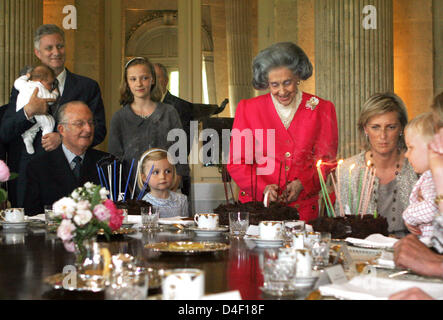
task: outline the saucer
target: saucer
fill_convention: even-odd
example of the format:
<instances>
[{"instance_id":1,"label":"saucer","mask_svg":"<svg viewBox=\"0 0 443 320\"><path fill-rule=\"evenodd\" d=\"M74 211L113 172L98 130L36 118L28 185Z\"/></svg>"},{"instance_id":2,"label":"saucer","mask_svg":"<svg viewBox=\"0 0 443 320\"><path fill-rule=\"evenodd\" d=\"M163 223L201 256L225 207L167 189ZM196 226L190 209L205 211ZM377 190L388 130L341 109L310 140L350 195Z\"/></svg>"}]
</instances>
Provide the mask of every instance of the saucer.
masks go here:
<instances>
[{"instance_id":1,"label":"saucer","mask_svg":"<svg viewBox=\"0 0 443 320\"><path fill-rule=\"evenodd\" d=\"M207 229L195 227L189 227L188 229L195 232L197 236L206 237L214 237L220 234L220 233L228 231L228 229L230 228L221 226L214 229Z\"/></svg>"},{"instance_id":2,"label":"saucer","mask_svg":"<svg viewBox=\"0 0 443 320\"><path fill-rule=\"evenodd\" d=\"M258 248L278 248L282 246L284 240L282 239L274 239L270 240L266 239L262 239L257 236L247 236L246 240L247 239L251 239L250 240L254 241Z\"/></svg>"},{"instance_id":3,"label":"saucer","mask_svg":"<svg viewBox=\"0 0 443 320\"><path fill-rule=\"evenodd\" d=\"M297 290L293 289L292 291L291 289L285 290L279 290L271 289L264 287L259 287L260 290L264 293L268 295L275 296L283 297L288 296L295 296L297 292Z\"/></svg>"},{"instance_id":4,"label":"saucer","mask_svg":"<svg viewBox=\"0 0 443 320\"><path fill-rule=\"evenodd\" d=\"M25 229L27 225L30 222L25 220L26 221L18 222L14 222L0 221L0 226L1 224L4 230L11 229Z\"/></svg>"}]
</instances>

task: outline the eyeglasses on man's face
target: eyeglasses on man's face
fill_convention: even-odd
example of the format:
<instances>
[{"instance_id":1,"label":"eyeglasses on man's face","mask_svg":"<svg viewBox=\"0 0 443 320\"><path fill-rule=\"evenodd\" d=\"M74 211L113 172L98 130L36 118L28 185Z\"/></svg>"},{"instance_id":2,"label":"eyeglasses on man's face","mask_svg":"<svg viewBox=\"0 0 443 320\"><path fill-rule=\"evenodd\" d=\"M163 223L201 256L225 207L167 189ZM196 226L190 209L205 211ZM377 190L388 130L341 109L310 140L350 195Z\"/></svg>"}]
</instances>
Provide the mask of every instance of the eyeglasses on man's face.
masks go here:
<instances>
[{"instance_id":1,"label":"eyeglasses on man's face","mask_svg":"<svg viewBox=\"0 0 443 320\"><path fill-rule=\"evenodd\" d=\"M86 126L87 125L91 127L93 127L96 125L96 121L94 120L87 120L89 121L81 120L75 120L77 121L67 122L62 122L59 124L65 124L70 125L76 128L80 129Z\"/></svg>"}]
</instances>

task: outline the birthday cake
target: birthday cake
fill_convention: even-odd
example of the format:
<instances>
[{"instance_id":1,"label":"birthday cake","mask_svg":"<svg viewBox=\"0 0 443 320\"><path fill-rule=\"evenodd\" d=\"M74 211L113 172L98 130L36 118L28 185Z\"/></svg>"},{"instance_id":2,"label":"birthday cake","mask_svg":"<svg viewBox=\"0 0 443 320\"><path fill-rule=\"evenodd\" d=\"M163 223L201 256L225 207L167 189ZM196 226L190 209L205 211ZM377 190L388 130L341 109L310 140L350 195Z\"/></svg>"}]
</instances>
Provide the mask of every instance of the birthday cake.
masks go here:
<instances>
[{"instance_id":1,"label":"birthday cake","mask_svg":"<svg viewBox=\"0 0 443 320\"><path fill-rule=\"evenodd\" d=\"M152 206L149 202L142 200L129 199L124 202L123 201L119 201L115 202L116 205L118 209L127 209L128 211L128 215L140 215L140 207L144 207L148 208Z\"/></svg>"},{"instance_id":2,"label":"birthday cake","mask_svg":"<svg viewBox=\"0 0 443 320\"><path fill-rule=\"evenodd\" d=\"M334 218L328 217L320 217L308 222L313 227L314 231L331 233L331 237L335 239L343 239L347 237L361 238L362 239L374 233L379 233L388 236L388 224L386 218L379 216L375 218L371 215L347 215L344 217L338 217Z\"/></svg>"},{"instance_id":3,"label":"birthday cake","mask_svg":"<svg viewBox=\"0 0 443 320\"><path fill-rule=\"evenodd\" d=\"M238 202L220 205L214 209L215 213L219 214L219 221L220 225L229 225L229 212L249 212L249 223L252 225L258 225L260 221L268 221L299 220L299 214L296 208L287 206L284 204L277 202L271 202L269 207L264 207L263 202L251 201L252 202L242 203Z\"/></svg>"}]
</instances>

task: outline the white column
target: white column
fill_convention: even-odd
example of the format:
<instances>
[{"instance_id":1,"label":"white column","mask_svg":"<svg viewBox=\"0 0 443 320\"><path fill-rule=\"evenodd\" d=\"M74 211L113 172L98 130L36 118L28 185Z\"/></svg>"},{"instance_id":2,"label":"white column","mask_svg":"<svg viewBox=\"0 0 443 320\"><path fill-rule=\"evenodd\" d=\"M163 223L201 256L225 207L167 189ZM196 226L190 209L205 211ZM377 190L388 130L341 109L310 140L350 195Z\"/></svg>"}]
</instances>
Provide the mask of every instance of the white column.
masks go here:
<instances>
[{"instance_id":1,"label":"white column","mask_svg":"<svg viewBox=\"0 0 443 320\"><path fill-rule=\"evenodd\" d=\"M8 103L11 89L14 81L18 76L21 69L26 65L31 65L35 63L36 59L33 52L33 39L34 33L38 26L42 24L42 17L43 5L42 0L2 0L0 3L0 105Z\"/></svg>"},{"instance_id":2,"label":"white column","mask_svg":"<svg viewBox=\"0 0 443 320\"><path fill-rule=\"evenodd\" d=\"M251 0L225 0L226 18L226 27L227 41L228 63L229 87L229 104L231 112L231 116L235 116L235 112L238 102L242 99L247 99L253 97L253 88L251 84L252 78L252 42L250 29L252 20L250 16Z\"/></svg>"},{"instance_id":3,"label":"white column","mask_svg":"<svg viewBox=\"0 0 443 320\"><path fill-rule=\"evenodd\" d=\"M178 44L179 66L179 87L180 97L191 102L198 103L202 103L202 61L201 38L201 0L187 0L185 1L178 1Z\"/></svg>"}]
</instances>

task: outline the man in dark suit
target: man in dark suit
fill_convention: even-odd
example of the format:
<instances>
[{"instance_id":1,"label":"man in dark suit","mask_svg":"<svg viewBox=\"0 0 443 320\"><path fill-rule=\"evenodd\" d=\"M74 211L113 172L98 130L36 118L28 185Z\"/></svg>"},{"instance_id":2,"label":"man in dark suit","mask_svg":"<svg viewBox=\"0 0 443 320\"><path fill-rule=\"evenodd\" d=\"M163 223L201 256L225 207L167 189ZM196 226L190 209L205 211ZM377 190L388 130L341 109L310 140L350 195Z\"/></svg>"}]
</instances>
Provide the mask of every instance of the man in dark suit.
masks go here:
<instances>
[{"instance_id":1,"label":"man in dark suit","mask_svg":"<svg viewBox=\"0 0 443 320\"><path fill-rule=\"evenodd\" d=\"M192 105L191 103L173 95L167 90L167 86L169 81L168 74L165 66L159 63L154 63L155 72L157 81L162 92L162 102L171 105L176 109L179 114L180 119L182 123L183 128L186 133L187 139L187 155L189 156L191 147L190 138L190 123L193 119L192 110ZM191 180L191 176L182 176L182 186L181 190L184 195L190 196Z\"/></svg>"},{"instance_id":2,"label":"man in dark suit","mask_svg":"<svg viewBox=\"0 0 443 320\"><path fill-rule=\"evenodd\" d=\"M48 105L49 99L41 99L37 97L37 91L35 91L29 102L23 109L16 111L16 102L18 91L13 87L9 103L0 127L0 139L9 144L8 155L8 164L11 171L18 172L19 177L10 183L9 198L13 207L22 207L25 193L25 178L26 166L32 158L40 154L54 150L61 144L61 135L57 132L52 132L42 137L40 130L34 140L35 154L27 154L21 135L35 123L34 115L49 113L55 115L59 106L70 101L84 101L91 111L95 122L93 146L97 145L103 141L106 135L105 113L100 89L96 81L89 78L74 74L65 68L65 43L63 30L54 25L42 25L36 31L34 41L34 52L41 62L53 69L57 77L58 87L60 94L59 100L49 108Z\"/></svg>"},{"instance_id":3,"label":"man in dark suit","mask_svg":"<svg viewBox=\"0 0 443 320\"><path fill-rule=\"evenodd\" d=\"M100 184L100 180L95 163L109 154L98 150L89 148L93 142L94 132L94 125L93 114L86 104L80 101L73 101L65 104L60 107L57 116L57 129L62 138L62 143L55 150L38 155L29 162L26 172L26 177L27 191L25 197L24 206L26 215L34 215L44 212L44 205L51 205L56 201L71 194L74 189L81 186L88 181L96 184Z\"/></svg>"}]
</instances>

